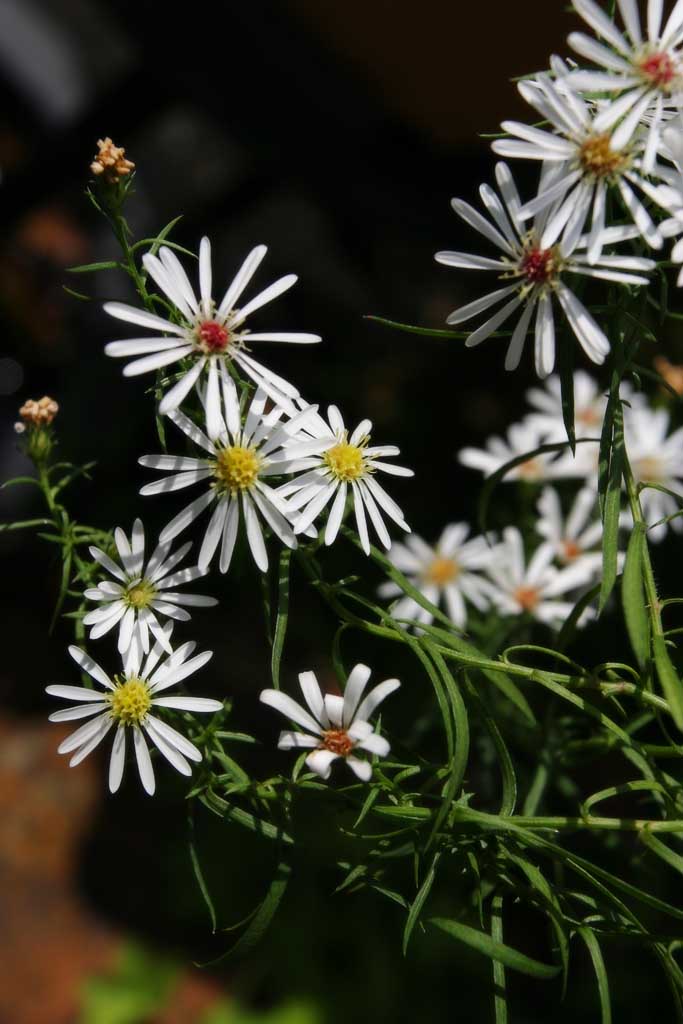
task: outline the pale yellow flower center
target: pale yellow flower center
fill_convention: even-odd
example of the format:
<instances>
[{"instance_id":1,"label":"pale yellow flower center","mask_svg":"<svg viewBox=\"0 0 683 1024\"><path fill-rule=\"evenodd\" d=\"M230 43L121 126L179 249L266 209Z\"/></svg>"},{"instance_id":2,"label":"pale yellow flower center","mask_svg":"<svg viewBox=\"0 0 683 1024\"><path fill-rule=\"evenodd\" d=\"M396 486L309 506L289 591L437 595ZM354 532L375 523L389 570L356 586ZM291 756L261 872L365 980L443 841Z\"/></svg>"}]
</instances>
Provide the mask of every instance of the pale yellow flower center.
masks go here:
<instances>
[{"instance_id":1,"label":"pale yellow flower center","mask_svg":"<svg viewBox=\"0 0 683 1024\"><path fill-rule=\"evenodd\" d=\"M438 586L444 586L453 581L459 576L461 570L459 565L454 559L445 557L437 556L429 566L424 574L424 578L425 582L435 584Z\"/></svg>"},{"instance_id":2,"label":"pale yellow flower center","mask_svg":"<svg viewBox=\"0 0 683 1024\"><path fill-rule=\"evenodd\" d=\"M156 591L153 585L148 581L143 579L129 588L124 595L124 601L130 606L136 609L143 609L149 606L156 595Z\"/></svg>"},{"instance_id":3,"label":"pale yellow flower center","mask_svg":"<svg viewBox=\"0 0 683 1024\"><path fill-rule=\"evenodd\" d=\"M325 452L323 456L324 461L330 471L337 479L348 482L359 479L368 471L364 463L363 450L361 446L351 444L346 441L342 441Z\"/></svg>"},{"instance_id":4,"label":"pale yellow flower center","mask_svg":"<svg viewBox=\"0 0 683 1024\"><path fill-rule=\"evenodd\" d=\"M590 135L580 147L579 158L583 171L601 180L621 174L630 165L630 157L628 153L622 150L612 150L611 145L611 137L609 133Z\"/></svg>"},{"instance_id":5,"label":"pale yellow flower center","mask_svg":"<svg viewBox=\"0 0 683 1024\"><path fill-rule=\"evenodd\" d=\"M258 477L261 464L261 459L255 450L244 446L236 445L221 449L217 454L214 472L219 490L228 491L233 494L250 489L254 484Z\"/></svg>"},{"instance_id":6,"label":"pale yellow flower center","mask_svg":"<svg viewBox=\"0 0 683 1024\"><path fill-rule=\"evenodd\" d=\"M118 684L112 693L106 694L110 704L110 714L119 722L128 726L138 726L144 719L153 703L147 683L138 678L131 678Z\"/></svg>"},{"instance_id":7,"label":"pale yellow flower center","mask_svg":"<svg viewBox=\"0 0 683 1024\"><path fill-rule=\"evenodd\" d=\"M525 586L520 586L515 591L513 596L524 611L533 611L539 603L540 595L536 588Z\"/></svg>"},{"instance_id":8,"label":"pale yellow flower center","mask_svg":"<svg viewBox=\"0 0 683 1024\"><path fill-rule=\"evenodd\" d=\"M655 456L649 456L634 460L634 473L637 479L641 482L660 482L664 477L663 466L661 460Z\"/></svg>"}]
</instances>

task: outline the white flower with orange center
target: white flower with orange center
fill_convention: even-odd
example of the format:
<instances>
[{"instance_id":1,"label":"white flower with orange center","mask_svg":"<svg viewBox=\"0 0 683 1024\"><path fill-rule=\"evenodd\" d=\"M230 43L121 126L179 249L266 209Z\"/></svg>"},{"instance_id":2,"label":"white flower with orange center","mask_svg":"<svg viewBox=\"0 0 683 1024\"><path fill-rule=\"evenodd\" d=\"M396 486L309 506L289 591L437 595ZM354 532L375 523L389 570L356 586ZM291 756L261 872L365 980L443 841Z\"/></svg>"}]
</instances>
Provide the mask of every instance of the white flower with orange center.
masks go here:
<instances>
[{"instance_id":1,"label":"white flower with orange center","mask_svg":"<svg viewBox=\"0 0 683 1024\"><path fill-rule=\"evenodd\" d=\"M208 238L202 238L199 256L199 277L200 295L198 299L181 263L170 248L161 246L158 256L148 252L142 259L145 269L174 307L170 319L116 301L104 304L105 311L115 318L156 331L157 336L110 342L104 349L109 356L125 358L136 357L124 367L124 376L133 376L160 369L183 359L184 368L179 379L163 396L158 409L163 415L178 408L205 369L215 378L217 366L233 362L276 401L283 403L299 394L296 388L255 360L250 353L251 344L263 342L279 342L299 344L317 343L322 339L315 334L286 332L251 333L245 326L248 317L290 288L297 280L296 275L285 275L238 308L237 304L267 252L266 246L257 246L249 253L219 304L212 297L211 247Z\"/></svg>"},{"instance_id":2,"label":"white flower with orange center","mask_svg":"<svg viewBox=\"0 0 683 1024\"><path fill-rule=\"evenodd\" d=\"M486 571L492 582L491 595L492 601L501 614L508 616L525 614L549 625L560 625L572 611L575 600L558 600L590 582L591 572L585 564L577 562L559 570L552 564L555 556L553 545L547 542L540 545L527 563L522 535L516 527L507 527L503 532L503 541L494 548L493 556Z\"/></svg>"},{"instance_id":3,"label":"white flower with orange center","mask_svg":"<svg viewBox=\"0 0 683 1024\"><path fill-rule=\"evenodd\" d=\"M145 791L152 796L155 791L155 776L147 743L148 739L172 766L183 775L191 776L191 762L200 762L203 758L197 747L157 715L165 709L208 714L222 709L222 704L216 700L176 695L168 696L163 693L200 669L213 656L210 650L191 658L196 645L192 642L184 644L162 662L164 647L157 641L143 663L139 650L130 649L122 674L111 677L85 652L72 645L68 651L82 671L89 675L100 688L90 688L68 685L51 685L46 688L48 694L74 702L75 706L50 714L50 720L56 722L90 719L59 745L59 754L72 754L70 765L74 767L93 751L113 728L115 732L109 763L109 790L117 792L123 776L126 756L127 737L132 739L139 775ZM170 639L171 625L166 627L166 642Z\"/></svg>"},{"instance_id":4,"label":"white flower with orange center","mask_svg":"<svg viewBox=\"0 0 683 1024\"><path fill-rule=\"evenodd\" d=\"M512 137L494 141L493 151L505 157L529 159L544 162L547 173L537 196L521 209L522 219L528 219L543 211L550 210L541 238L541 248L551 247L561 238L564 252L571 253L576 248L590 214L591 220L587 243L588 262L593 266L601 255L605 240L608 192L612 190L618 194L634 225L634 235L640 235L650 247L661 248L662 236L638 194L668 210L677 200L675 193L665 184L653 182L643 174L645 138L637 118L626 117L610 131L597 126L603 114L568 88L566 75L553 82L548 75L539 75L536 79L520 82L518 88L523 97L540 115L551 130L537 128L515 121L504 121L501 127ZM651 163L646 173L651 177L655 169Z\"/></svg>"},{"instance_id":5,"label":"white flower with orange center","mask_svg":"<svg viewBox=\"0 0 683 1024\"><path fill-rule=\"evenodd\" d=\"M357 529L363 550L368 555L370 548L366 511L381 543L388 550L391 546L391 540L382 517L382 512L405 532L411 532L401 510L375 478L378 473L407 477L414 476L413 470L384 461L401 453L396 446L374 446L370 445L372 422L365 419L349 434L337 406L328 406L328 422L318 414L309 417L303 427L303 434L311 437L312 447L319 444L319 450L290 463L289 472L306 471L278 489L278 494L286 500L296 535L307 531L327 506L331 506L325 529L324 540L327 545L334 543L342 522L348 496L352 498Z\"/></svg>"},{"instance_id":6,"label":"white flower with orange center","mask_svg":"<svg viewBox=\"0 0 683 1024\"><path fill-rule=\"evenodd\" d=\"M602 524L597 514L597 493L594 487L581 488L565 518L563 513L561 499L553 487L544 487L537 504L538 516L536 531L546 542L552 545L556 561L562 566L579 565L585 568L588 577L594 582L599 576L602 564L601 544L603 531Z\"/></svg>"},{"instance_id":7,"label":"white flower with orange center","mask_svg":"<svg viewBox=\"0 0 683 1024\"><path fill-rule=\"evenodd\" d=\"M261 692L259 699L307 731L284 730L279 736L278 749L312 749L305 759L308 768L326 780L330 777L332 762L342 757L357 777L364 782L369 781L373 768L368 760L357 755L362 752L383 758L391 751L388 741L375 731L368 720L382 701L401 685L398 679L388 679L378 684L363 698L363 694L372 671L364 664L357 664L349 674L343 696L323 692L314 673L310 671L299 673L299 682L308 710L280 690L268 689Z\"/></svg>"},{"instance_id":8,"label":"white flower with orange center","mask_svg":"<svg viewBox=\"0 0 683 1024\"><path fill-rule=\"evenodd\" d=\"M667 19L663 23L663 0L648 0L646 24L641 24L636 0L617 0L624 30L620 30L614 20L592 0L573 0L574 9L592 29L601 41L579 32L571 33L567 41L576 52L602 70L582 69L570 72L569 81L573 88L591 93L610 93L616 98L600 110L595 122L595 131L606 132L615 129L623 133L640 123L647 123L648 135L643 163L645 173L650 173L660 146L661 127L669 111L680 103L683 92L683 0L677 0Z\"/></svg>"},{"instance_id":9,"label":"white flower with orange center","mask_svg":"<svg viewBox=\"0 0 683 1024\"><path fill-rule=\"evenodd\" d=\"M550 442L559 442L567 439L563 417L561 383L559 375L552 375L544 381L543 387L535 387L527 390L526 397L532 411L526 416L526 422L535 428L543 440ZM607 393L591 375L582 370L576 370L573 379L575 435L577 439L600 438L607 401ZM636 392L628 382L621 382L620 397L633 408L642 407L646 401L642 392ZM577 451L590 449L588 444L578 446Z\"/></svg>"},{"instance_id":10,"label":"white flower with orange center","mask_svg":"<svg viewBox=\"0 0 683 1024\"><path fill-rule=\"evenodd\" d=\"M640 408L632 410L624 409L624 428L626 451L636 483L657 485L679 494L683 494L683 428L679 428L669 435L670 418L667 409ZM639 495L645 519L649 523L648 538L656 542L662 540L667 532L667 524L659 521L680 511L681 505L673 496L646 486ZM683 517L678 516L670 521L671 528L677 532L683 531Z\"/></svg>"},{"instance_id":11,"label":"white flower with orange center","mask_svg":"<svg viewBox=\"0 0 683 1024\"><path fill-rule=\"evenodd\" d=\"M487 219L462 199L451 200L454 211L499 250L501 255L496 259L458 252L444 251L436 254L437 261L450 267L493 271L503 286L453 312L446 320L451 325L461 324L503 302L502 307L467 337L465 345L472 348L487 339L515 315L519 315L508 346L505 362L506 369L513 370L519 365L525 341L533 321L536 372L542 379L551 373L555 364L555 307L559 306L571 330L592 362L601 364L611 348L603 330L567 284L567 279L574 275L594 277L629 285L647 285L648 279L643 274L653 269L654 262L643 257L600 255L589 265L585 238L571 237L569 245L564 238L557 241L554 231L546 237L546 229L553 219L555 206L538 212L528 229L522 214L522 204L507 164L497 163L496 176L502 199L486 185L481 186L480 193L491 219ZM633 228L607 228L602 237L604 244L632 236ZM544 163L539 191L543 192L555 171Z\"/></svg>"},{"instance_id":12,"label":"white flower with orange center","mask_svg":"<svg viewBox=\"0 0 683 1024\"><path fill-rule=\"evenodd\" d=\"M213 509L198 556L198 568L205 573L220 545L220 571L226 573L231 562L241 516L245 525L248 543L256 564L264 573L269 565L261 518L284 545L295 549L297 541L288 518L290 509L268 481L291 471L290 465L303 454L325 447L298 433L316 409L309 407L280 423L286 413L279 406L266 413L267 393L258 387L243 420L235 384L222 365L219 372L221 388L211 401L211 377L205 399L206 433L179 410L170 413L170 419L205 453L200 458L159 454L139 458L140 465L174 474L141 487L140 494L150 495L175 491L200 483L208 485L205 491L172 519L160 534L160 543L167 544L185 530L208 507Z\"/></svg>"},{"instance_id":13,"label":"white flower with orange center","mask_svg":"<svg viewBox=\"0 0 683 1024\"><path fill-rule=\"evenodd\" d=\"M552 452L537 452L547 441L533 421L528 418L523 422L510 426L504 438L493 436L487 440L485 448L466 447L458 452L458 460L463 466L482 472L486 477L491 475L513 460L526 455L525 459L507 471L503 477L504 481L519 481L535 484L551 479L580 475L582 468L572 469L571 463Z\"/></svg>"},{"instance_id":14,"label":"white flower with orange center","mask_svg":"<svg viewBox=\"0 0 683 1024\"><path fill-rule=\"evenodd\" d=\"M394 543L389 556L391 561L423 596L434 605L444 604L450 618L458 628L464 629L467 619L466 601L482 612L488 607L488 581L479 574L490 562L491 550L484 537L468 538L469 526L465 523L454 523L446 526L436 544L432 547L416 534L411 534L404 543ZM400 597L391 610L392 617L400 620L407 619L420 624L430 624L434 616L409 596L394 582L386 582L377 589L380 596L387 598Z\"/></svg>"},{"instance_id":15,"label":"white flower with orange center","mask_svg":"<svg viewBox=\"0 0 683 1024\"><path fill-rule=\"evenodd\" d=\"M190 620L190 613L183 607L210 607L218 603L215 598L199 594L186 594L176 589L204 575L198 566L177 570L177 566L192 548L189 542L171 554L171 543L157 545L145 566L145 538L144 527L140 519L136 519L129 539L121 528L115 529L114 538L120 561L116 562L96 546L89 549L92 556L113 578L102 580L96 587L85 589L84 596L100 606L84 616L84 625L92 627L89 635L91 640L97 639L119 625L118 649L124 655L132 643L139 644L143 653L148 653L150 646L149 633L171 654L171 648L159 619L165 617L183 621Z\"/></svg>"}]
</instances>

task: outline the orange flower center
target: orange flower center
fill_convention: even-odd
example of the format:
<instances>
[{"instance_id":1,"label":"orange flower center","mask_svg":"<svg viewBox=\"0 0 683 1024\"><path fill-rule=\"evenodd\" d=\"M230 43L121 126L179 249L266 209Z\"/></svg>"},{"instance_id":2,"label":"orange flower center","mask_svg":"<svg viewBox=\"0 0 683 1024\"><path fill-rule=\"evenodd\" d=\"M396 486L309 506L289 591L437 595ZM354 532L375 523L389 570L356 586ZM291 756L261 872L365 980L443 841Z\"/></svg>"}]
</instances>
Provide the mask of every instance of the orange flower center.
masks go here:
<instances>
[{"instance_id":1,"label":"orange flower center","mask_svg":"<svg viewBox=\"0 0 683 1024\"><path fill-rule=\"evenodd\" d=\"M460 568L456 561L451 558L443 557L436 557L429 566L424 574L425 581L439 586L443 586L453 581L460 573Z\"/></svg>"},{"instance_id":2,"label":"orange flower center","mask_svg":"<svg viewBox=\"0 0 683 1024\"><path fill-rule=\"evenodd\" d=\"M562 542L562 557L564 561L569 562L574 560L582 554L582 549L574 540L566 540Z\"/></svg>"},{"instance_id":3,"label":"orange flower center","mask_svg":"<svg viewBox=\"0 0 683 1024\"><path fill-rule=\"evenodd\" d=\"M524 611L533 611L539 603L540 596L537 588L522 586L516 589L513 596Z\"/></svg>"},{"instance_id":4,"label":"orange flower center","mask_svg":"<svg viewBox=\"0 0 683 1024\"><path fill-rule=\"evenodd\" d=\"M335 754L346 757L354 747L354 742L348 735L347 731L343 729L331 729L323 732L322 737L322 746Z\"/></svg>"}]
</instances>

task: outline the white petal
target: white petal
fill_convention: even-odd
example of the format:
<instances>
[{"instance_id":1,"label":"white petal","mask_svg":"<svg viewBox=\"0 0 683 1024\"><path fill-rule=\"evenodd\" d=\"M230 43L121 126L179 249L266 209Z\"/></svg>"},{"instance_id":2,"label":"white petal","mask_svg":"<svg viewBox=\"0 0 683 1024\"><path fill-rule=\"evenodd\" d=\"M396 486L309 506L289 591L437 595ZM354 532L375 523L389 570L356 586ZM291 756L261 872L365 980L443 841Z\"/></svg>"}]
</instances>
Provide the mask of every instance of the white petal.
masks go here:
<instances>
[{"instance_id":1,"label":"white petal","mask_svg":"<svg viewBox=\"0 0 683 1024\"><path fill-rule=\"evenodd\" d=\"M154 773L150 756L141 728L135 727L133 731L135 753L139 775L144 789L149 795L153 795L155 791L155 782Z\"/></svg>"},{"instance_id":2,"label":"white petal","mask_svg":"<svg viewBox=\"0 0 683 1024\"><path fill-rule=\"evenodd\" d=\"M339 755L325 749L319 749L314 751L306 757L305 762L309 769L324 779L328 779L331 773L331 765L333 761L337 759Z\"/></svg>"},{"instance_id":3,"label":"white petal","mask_svg":"<svg viewBox=\"0 0 683 1024\"><path fill-rule=\"evenodd\" d=\"M384 699L400 687L400 683L398 679L389 679L380 683L369 692L357 709L355 718L367 721L375 710Z\"/></svg>"},{"instance_id":4,"label":"white petal","mask_svg":"<svg viewBox=\"0 0 683 1024\"><path fill-rule=\"evenodd\" d=\"M108 783L110 792L114 793L118 791L123 775L125 761L126 739L126 728L121 722L117 728L112 747L110 757L109 766Z\"/></svg>"},{"instance_id":5,"label":"white petal","mask_svg":"<svg viewBox=\"0 0 683 1024\"><path fill-rule=\"evenodd\" d=\"M91 657L78 647L71 645L68 649L70 655L80 668L107 689L114 690L114 685L108 676L103 670Z\"/></svg>"},{"instance_id":6,"label":"white petal","mask_svg":"<svg viewBox=\"0 0 683 1024\"><path fill-rule=\"evenodd\" d=\"M163 397L159 405L159 411L161 415L167 415L176 410L192 388L199 377L203 369L207 359L203 357L197 360L192 367Z\"/></svg>"},{"instance_id":7,"label":"white petal","mask_svg":"<svg viewBox=\"0 0 683 1024\"><path fill-rule=\"evenodd\" d=\"M265 689L260 694L259 698L261 702L273 708L302 727L308 730L315 735L320 735L320 726L311 715L289 696L281 691L270 689Z\"/></svg>"},{"instance_id":8,"label":"white petal","mask_svg":"<svg viewBox=\"0 0 683 1024\"><path fill-rule=\"evenodd\" d=\"M266 246L260 245L253 248L246 258L226 292L217 312L218 317L224 317L233 307L250 281L267 252Z\"/></svg>"},{"instance_id":9,"label":"white petal","mask_svg":"<svg viewBox=\"0 0 683 1024\"><path fill-rule=\"evenodd\" d=\"M352 722L363 692L367 684L371 674L371 669L360 662L353 668L348 677L344 692L343 717L342 722L344 727L348 728Z\"/></svg>"}]
</instances>

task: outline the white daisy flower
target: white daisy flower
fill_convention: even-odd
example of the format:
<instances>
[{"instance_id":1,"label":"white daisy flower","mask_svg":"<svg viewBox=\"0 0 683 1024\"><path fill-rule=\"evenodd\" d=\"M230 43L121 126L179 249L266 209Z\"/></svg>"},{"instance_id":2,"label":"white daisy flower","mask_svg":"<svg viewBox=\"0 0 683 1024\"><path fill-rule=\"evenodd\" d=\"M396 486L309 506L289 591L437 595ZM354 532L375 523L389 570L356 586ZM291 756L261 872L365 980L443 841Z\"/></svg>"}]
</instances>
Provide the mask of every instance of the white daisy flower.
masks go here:
<instances>
[{"instance_id":1,"label":"white daisy flower","mask_svg":"<svg viewBox=\"0 0 683 1024\"><path fill-rule=\"evenodd\" d=\"M679 494L683 494L683 428L679 428L669 435L669 413L664 409L639 408L624 411L624 427L626 450L635 481L642 484L649 483L660 485ZM679 511L681 506L672 496L650 488L644 488L639 496L646 521L652 524ZM656 542L662 540L668 530L666 523L651 528L648 532L649 539ZM683 531L683 518L677 517L669 523L676 532Z\"/></svg>"},{"instance_id":2,"label":"white daisy flower","mask_svg":"<svg viewBox=\"0 0 683 1024\"><path fill-rule=\"evenodd\" d=\"M206 367L215 376L217 366L233 362L275 400L281 402L299 394L293 386L258 362L249 354L252 343L265 341L301 344L317 343L322 339L315 334L283 332L252 333L244 326L249 315L279 296L297 281L296 275L286 275L269 286L240 308L236 305L267 252L266 245L257 246L248 255L219 304L212 297L211 246L207 237L201 240L199 259L200 298L196 294L181 263L171 249L162 245L158 256L148 253L143 258L143 266L174 307L173 319L165 319L150 312L117 302L109 302L104 305L105 311L115 318L156 331L156 336L111 342L104 348L108 355L121 358L138 357L124 367L124 376L133 376L162 368L183 359L188 360L190 364L177 382L161 399L159 410L164 415L179 407Z\"/></svg>"},{"instance_id":3,"label":"white daisy flower","mask_svg":"<svg viewBox=\"0 0 683 1024\"><path fill-rule=\"evenodd\" d=\"M325 544L330 545L336 539L343 517L349 492L353 501L356 523L363 550L369 555L370 547L366 511L381 542L387 550L391 548L391 540L382 517L382 511L399 527L409 533L410 529L400 508L377 481L374 474L381 472L396 476L411 477L415 474L411 469L389 463L384 459L401 454L396 446L370 446L372 423L365 418L349 435L338 407L330 405L328 409L328 422L320 415L309 417L302 430L321 446L316 452L290 463L289 472L306 471L278 489L280 498L286 498L290 515L297 513L294 523L294 532L298 534L308 530L323 510L332 502L324 536Z\"/></svg>"},{"instance_id":4,"label":"white daisy flower","mask_svg":"<svg viewBox=\"0 0 683 1024\"><path fill-rule=\"evenodd\" d=\"M193 743L151 712L165 708L202 713L220 711L223 705L217 700L182 696L166 696L161 693L200 669L212 656L211 650L190 658L196 646L194 642L185 643L162 662L163 646L157 641L143 663L137 650L131 648L123 673L111 677L87 654L76 646L69 647L69 653L77 663L102 689L65 685L50 685L46 689L47 694L77 702L75 706L50 714L50 721L58 722L89 718L88 722L80 727L59 745L59 754L72 754L70 766L76 766L97 747L111 729L116 727L109 763L109 790L115 793L119 788L124 770L127 734L132 737L139 775L145 791L152 796L155 790L155 777L145 735L178 772L187 776L192 775L189 761L200 762L203 756ZM170 638L171 625L166 628L166 640Z\"/></svg>"},{"instance_id":5,"label":"white daisy flower","mask_svg":"<svg viewBox=\"0 0 683 1024\"><path fill-rule=\"evenodd\" d=\"M586 487L579 491L566 518L563 514L560 497L553 487L545 487L538 500L537 507L539 517L536 523L536 532L552 546L555 559L563 566L578 565L585 569L588 578L594 580L600 575L602 562L601 545L603 529L601 521L596 515L596 490Z\"/></svg>"},{"instance_id":6,"label":"white daisy flower","mask_svg":"<svg viewBox=\"0 0 683 1024\"><path fill-rule=\"evenodd\" d=\"M546 480L575 475L565 461L557 458L557 453L549 452L530 455L548 441L534 422L529 418L524 421L510 426L504 439L495 435L488 439L484 449L466 447L458 452L458 461L469 468L480 471L486 476L490 476L513 459L529 453L529 457L506 473L504 478L506 482L520 480L529 483L536 483Z\"/></svg>"},{"instance_id":7,"label":"white daisy flower","mask_svg":"<svg viewBox=\"0 0 683 1024\"><path fill-rule=\"evenodd\" d=\"M451 325L462 323L503 301L497 312L470 334L465 343L469 347L480 344L506 323L515 313L521 313L512 334L505 361L505 368L512 371L519 365L526 337L534 317L536 371L543 379L552 371L555 363L555 304L559 305L571 329L589 358L600 365L611 348L604 332L565 281L569 275L590 276L632 285L648 284L648 279L641 274L655 267L653 261L639 257L601 256L589 266L585 239L572 239L576 248L570 249L564 240L548 242L545 233L547 224L552 223L553 209L544 210L536 216L530 229L526 228L521 212L521 201L509 169L505 163L497 163L496 176L503 202L486 184L481 186L480 195L491 216L489 221L463 200L451 200L454 211L497 248L503 254L496 259L457 252L438 252L436 261L451 267L495 271L503 286L453 312L446 320ZM602 238L605 244L631 236L633 228L607 228ZM544 191L554 172L543 165L540 192Z\"/></svg>"},{"instance_id":8,"label":"white daisy flower","mask_svg":"<svg viewBox=\"0 0 683 1024\"><path fill-rule=\"evenodd\" d=\"M597 65L601 70L578 70L570 73L569 80L573 87L584 91L619 94L617 99L600 111L594 125L596 132L626 131L629 125L647 119L648 137L643 164L645 173L649 173L660 144L660 131L668 109L679 101L683 85L683 56L681 50L683 39L683 0L677 1L662 28L663 0L648 0L645 33L641 24L636 0L617 0L625 32L620 31L615 22L592 0L573 0L574 8L600 38L602 43L582 33L570 33L568 44L581 56Z\"/></svg>"},{"instance_id":9,"label":"white daisy flower","mask_svg":"<svg viewBox=\"0 0 683 1024\"><path fill-rule=\"evenodd\" d=\"M305 760L307 767L324 779L329 779L332 763L341 756L357 777L364 782L369 781L372 773L371 763L365 759L356 757L356 752L362 751L381 757L387 756L391 747L386 739L374 731L368 720L382 701L401 685L398 679L388 679L378 684L361 700L372 671L363 664L357 664L349 674L343 697L329 693L323 694L313 671L299 673L299 682L308 710L280 690L268 689L261 692L260 699L303 728L306 732L287 730L280 733L278 749L314 748Z\"/></svg>"},{"instance_id":10,"label":"white daisy flower","mask_svg":"<svg viewBox=\"0 0 683 1024\"><path fill-rule=\"evenodd\" d=\"M488 582L478 573L490 563L491 550L484 537L475 537L468 540L469 526L465 523L454 523L445 527L437 543L432 547L416 534L412 534L404 543L395 543L389 555L391 562L400 570L428 601L437 606L443 602L452 621L460 629L464 629L467 619L466 600L483 612L488 606ZM392 617L399 619L410 619L427 625L433 621L433 615L400 589L394 582L386 582L377 589L380 596L387 598L402 596L392 607Z\"/></svg>"},{"instance_id":11,"label":"white daisy flower","mask_svg":"<svg viewBox=\"0 0 683 1024\"><path fill-rule=\"evenodd\" d=\"M658 187L640 173L653 174L655 153L644 153L645 139L640 129L641 104L635 106L630 114L609 130L595 127L604 114L566 87L566 76L554 83L547 75L539 75L536 79L520 82L518 88L523 97L549 124L551 131L512 121L504 121L501 128L514 138L496 140L491 147L501 156L544 161L548 169L544 183L536 197L522 208L521 217L527 219L549 208L553 208L543 229L542 244L544 248L553 246L561 236L564 250L570 254L577 245L590 213L591 223L587 244L588 264L594 264L601 254L604 245L608 190L612 187L617 190L639 235L653 248L662 248L662 236L637 193L666 208L672 192L666 185ZM642 165L649 160L647 171Z\"/></svg>"},{"instance_id":12,"label":"white daisy flower","mask_svg":"<svg viewBox=\"0 0 683 1024\"><path fill-rule=\"evenodd\" d=\"M660 230L664 237L676 237L683 234L683 120L677 119L676 127L670 127L664 130L662 134L666 148L665 155L675 164L673 169L662 167L661 174L666 177L677 198L677 203L672 204L673 217L661 223ZM669 258L676 264L683 264L683 236L673 245ZM676 280L679 287L683 285L683 265Z\"/></svg>"},{"instance_id":13,"label":"white daisy flower","mask_svg":"<svg viewBox=\"0 0 683 1024\"><path fill-rule=\"evenodd\" d=\"M563 419L561 383L559 375L552 375L545 380L542 388L536 387L527 391L526 398L533 410L526 418L526 422L536 428L543 439L549 442L559 442L566 439L566 430ZM600 438L607 403L607 396L596 380L582 369L573 373L575 434L577 439ZM646 404L642 392L637 392L626 382L621 382L620 397L633 408ZM587 449L590 445L582 445L578 448Z\"/></svg>"},{"instance_id":14,"label":"white daisy flower","mask_svg":"<svg viewBox=\"0 0 683 1024\"><path fill-rule=\"evenodd\" d=\"M560 570L552 565L555 553L552 543L542 543L532 556L527 566L522 536L518 528L510 526L503 531L503 541L494 548L493 557L487 571L493 585L491 593L493 603L503 615L517 615L526 613L539 621L551 625L560 625L572 611L575 602L557 599L590 581L590 573L583 563L575 563Z\"/></svg>"},{"instance_id":15,"label":"white daisy flower","mask_svg":"<svg viewBox=\"0 0 683 1024\"><path fill-rule=\"evenodd\" d=\"M91 627L89 638L95 641L119 624L118 650L125 655L131 643L138 643L143 653L148 653L150 646L150 632L170 655L171 648L158 616L184 621L190 620L191 615L181 606L210 607L218 603L215 598L197 594L185 594L175 589L204 575L198 566L172 572L192 547L190 542L171 555L170 543L158 545L145 565L145 536L143 524L139 518L134 521L130 541L120 527L115 530L114 537L121 563L117 563L98 547L90 547L91 556L114 578L102 580L96 587L85 590L84 595L88 600L98 602L99 608L84 615L83 624Z\"/></svg>"},{"instance_id":16,"label":"white daisy flower","mask_svg":"<svg viewBox=\"0 0 683 1024\"><path fill-rule=\"evenodd\" d=\"M290 472L292 463L301 456L321 449L321 443L312 442L308 435L297 436L302 427L315 412L315 407L307 407L282 424L283 409L277 406L266 414L267 393L260 387L255 391L243 424L236 387L224 367L220 366L221 392L211 396L211 376L206 397L206 434L178 409L168 414L173 422L206 453L201 458L166 455L150 455L139 458L140 465L174 474L141 487L140 494L149 495L179 490L200 482L208 485L207 489L173 518L160 534L161 543L167 544L180 534L210 505L213 509L198 556L198 567L205 573L220 543L220 572L225 573L229 568L236 540L241 511L252 556L259 569L265 573L269 563L260 516L285 546L296 549L297 541L289 519L288 505L267 482L268 478Z\"/></svg>"}]
</instances>

